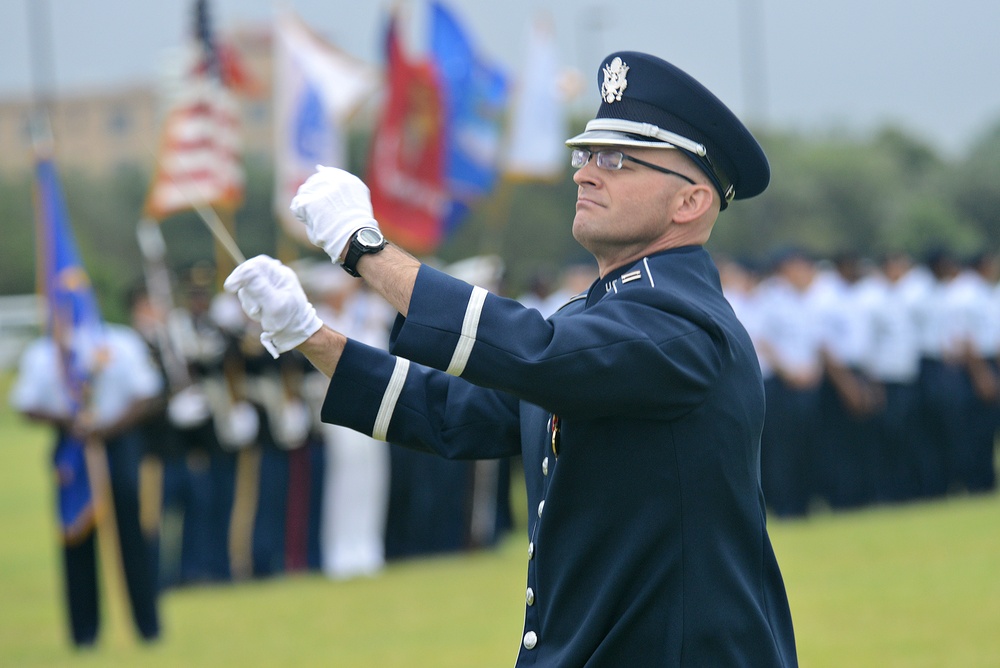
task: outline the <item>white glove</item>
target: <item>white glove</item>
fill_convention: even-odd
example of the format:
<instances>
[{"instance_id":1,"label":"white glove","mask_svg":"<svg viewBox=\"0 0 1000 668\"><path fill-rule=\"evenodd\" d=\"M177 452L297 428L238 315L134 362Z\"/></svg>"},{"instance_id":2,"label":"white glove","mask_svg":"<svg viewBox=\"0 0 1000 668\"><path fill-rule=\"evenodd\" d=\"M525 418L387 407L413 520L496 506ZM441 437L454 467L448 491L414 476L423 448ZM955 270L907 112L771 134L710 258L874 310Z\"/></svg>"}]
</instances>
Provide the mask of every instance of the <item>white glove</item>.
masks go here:
<instances>
[{"instance_id":1,"label":"white glove","mask_svg":"<svg viewBox=\"0 0 1000 668\"><path fill-rule=\"evenodd\" d=\"M183 429L189 429L204 423L211 417L211 410L206 396L201 388L195 385L189 385L175 394L169 399L167 407L167 415L170 422L173 426Z\"/></svg>"},{"instance_id":2,"label":"white glove","mask_svg":"<svg viewBox=\"0 0 1000 668\"><path fill-rule=\"evenodd\" d=\"M369 189L359 178L344 170L317 165L317 172L310 176L299 188L289 207L296 217L305 224L308 238L315 245L321 248L337 263L342 263L341 257L352 235L362 227L379 227L373 215Z\"/></svg>"},{"instance_id":3,"label":"white glove","mask_svg":"<svg viewBox=\"0 0 1000 668\"><path fill-rule=\"evenodd\" d=\"M278 446L285 450L292 450L302 446L305 442L312 424L312 415L307 405L301 399L289 399L284 404L279 418L273 429L273 435Z\"/></svg>"},{"instance_id":4,"label":"white glove","mask_svg":"<svg viewBox=\"0 0 1000 668\"><path fill-rule=\"evenodd\" d=\"M244 262L235 269L225 281L224 286L226 290L237 295L247 316L260 323L263 331L260 336L261 343L275 358L299 345L320 329L323 323L318 317L314 308L308 300L295 273L288 267L277 260L265 255L260 255Z\"/></svg>"},{"instance_id":5,"label":"white glove","mask_svg":"<svg viewBox=\"0 0 1000 668\"><path fill-rule=\"evenodd\" d=\"M254 406L245 401L238 401L230 406L229 410L220 415L215 416L216 433L221 446L230 452L240 450L252 444L258 436L260 427L260 418Z\"/></svg>"}]
</instances>

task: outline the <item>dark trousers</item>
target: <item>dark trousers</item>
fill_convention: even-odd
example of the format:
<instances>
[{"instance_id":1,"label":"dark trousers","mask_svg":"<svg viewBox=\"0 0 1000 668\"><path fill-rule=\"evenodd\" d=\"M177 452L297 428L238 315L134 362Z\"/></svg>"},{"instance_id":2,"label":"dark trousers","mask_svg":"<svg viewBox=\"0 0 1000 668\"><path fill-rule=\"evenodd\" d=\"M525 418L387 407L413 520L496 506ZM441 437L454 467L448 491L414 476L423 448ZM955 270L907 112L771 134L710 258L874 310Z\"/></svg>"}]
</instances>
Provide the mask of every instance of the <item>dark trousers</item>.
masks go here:
<instances>
[{"instance_id":1,"label":"dark trousers","mask_svg":"<svg viewBox=\"0 0 1000 668\"><path fill-rule=\"evenodd\" d=\"M211 452L208 478L210 487L209 491L211 502L208 523L207 559L210 575L213 580L231 580L231 558L229 544L231 522L236 483L238 453L228 452L220 450Z\"/></svg>"},{"instance_id":2,"label":"dark trousers","mask_svg":"<svg viewBox=\"0 0 1000 668\"><path fill-rule=\"evenodd\" d=\"M878 460L876 456L876 423L873 415L858 415L851 411L832 382L827 378L821 385L819 402L820 420L816 443L816 470L818 491L833 509L856 508L875 501ZM858 371L850 371L854 375L860 379Z\"/></svg>"},{"instance_id":3,"label":"dark trousers","mask_svg":"<svg viewBox=\"0 0 1000 668\"><path fill-rule=\"evenodd\" d=\"M920 473L921 496L929 498L944 496L949 490L949 486L957 478L956 455L962 448L962 442L967 438L966 411L968 392L963 370L957 366L933 359L924 359L921 364L920 379L921 398L920 429L916 442L917 446L918 469Z\"/></svg>"},{"instance_id":4,"label":"dark trousers","mask_svg":"<svg viewBox=\"0 0 1000 668\"><path fill-rule=\"evenodd\" d=\"M953 484L971 493L982 493L992 491L996 486L996 477L994 457L995 441L997 425L997 405L994 400L981 398L975 388L971 377L966 371L962 378L965 413L961 440L957 441L953 461Z\"/></svg>"},{"instance_id":5,"label":"dark trousers","mask_svg":"<svg viewBox=\"0 0 1000 668\"><path fill-rule=\"evenodd\" d=\"M917 445L919 437L920 405L920 391L916 383L884 383L885 406L878 418L878 438L876 450L879 462L878 466L877 493L879 501L890 503L911 500L920 496L920 476Z\"/></svg>"},{"instance_id":6,"label":"dark trousers","mask_svg":"<svg viewBox=\"0 0 1000 668\"><path fill-rule=\"evenodd\" d=\"M181 543L178 572L170 584L180 584L228 580L230 575L228 546L229 526L235 477L235 454L221 451L211 420L200 426L179 431L178 437L184 445L184 465L165 472L164 489L165 494L164 507L182 518Z\"/></svg>"},{"instance_id":7,"label":"dark trousers","mask_svg":"<svg viewBox=\"0 0 1000 668\"><path fill-rule=\"evenodd\" d=\"M815 444L819 410L818 391L814 389L798 389L790 387L778 378L765 380L766 414L761 440L761 482L767 505L774 514L781 517L803 516L807 514L811 500L815 493Z\"/></svg>"},{"instance_id":8,"label":"dark trousers","mask_svg":"<svg viewBox=\"0 0 1000 668\"><path fill-rule=\"evenodd\" d=\"M391 444L391 477L386 534L386 557L392 559L434 553L454 552L466 549L469 544L468 523L473 464L466 461L454 461Z\"/></svg>"},{"instance_id":9,"label":"dark trousers","mask_svg":"<svg viewBox=\"0 0 1000 668\"><path fill-rule=\"evenodd\" d=\"M140 525L139 504L139 465L144 452L143 443L137 432L130 432L108 442L106 447L120 551L127 592L136 628L143 639L152 640L159 636L159 623L157 607L158 583L150 547ZM71 633L74 643L81 646L92 644L97 638L99 621L98 568L96 550L96 538L93 532L79 544L65 546L63 552L65 588Z\"/></svg>"},{"instance_id":10,"label":"dark trousers","mask_svg":"<svg viewBox=\"0 0 1000 668\"><path fill-rule=\"evenodd\" d=\"M95 532L91 532L81 543L74 545L65 545L63 551L64 579L65 594L67 602L68 619L73 642L79 646L92 645L96 640L98 631L99 605L97 578L96 542Z\"/></svg>"},{"instance_id":11,"label":"dark trousers","mask_svg":"<svg viewBox=\"0 0 1000 668\"><path fill-rule=\"evenodd\" d=\"M317 570L321 567L320 544L320 529L325 459L325 449L319 436L314 434L309 437L305 445L288 452L288 471L285 525L285 567L286 571Z\"/></svg>"},{"instance_id":12,"label":"dark trousers","mask_svg":"<svg viewBox=\"0 0 1000 668\"><path fill-rule=\"evenodd\" d=\"M278 448L262 429L260 451L260 468L258 482L258 500L253 529L252 548L253 576L268 576L278 574L285 571L285 551L287 508L289 485L289 453Z\"/></svg>"}]
</instances>

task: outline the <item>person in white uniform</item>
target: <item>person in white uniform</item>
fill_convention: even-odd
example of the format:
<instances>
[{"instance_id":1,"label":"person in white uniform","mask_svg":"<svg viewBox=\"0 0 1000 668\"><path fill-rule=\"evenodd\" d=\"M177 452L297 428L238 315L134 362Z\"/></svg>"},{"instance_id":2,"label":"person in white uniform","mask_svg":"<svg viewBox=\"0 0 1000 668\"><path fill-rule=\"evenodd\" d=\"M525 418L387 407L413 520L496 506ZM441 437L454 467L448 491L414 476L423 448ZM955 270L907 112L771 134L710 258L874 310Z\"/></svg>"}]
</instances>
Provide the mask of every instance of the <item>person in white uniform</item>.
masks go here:
<instances>
[{"instance_id":1,"label":"person in white uniform","mask_svg":"<svg viewBox=\"0 0 1000 668\"><path fill-rule=\"evenodd\" d=\"M953 254L946 250L936 250L928 255L926 263L934 279L921 301L920 312L922 352L921 380L922 420L920 455L923 495L927 497L940 497L950 492L958 479L956 458L968 436L967 425L969 390L965 366L965 339L964 310L955 283L961 268Z\"/></svg>"},{"instance_id":2,"label":"person in white uniform","mask_svg":"<svg viewBox=\"0 0 1000 668\"><path fill-rule=\"evenodd\" d=\"M949 286L948 297L961 329L958 335L961 364L964 374L963 392L965 417L961 422L963 437L956 439L952 458L953 484L965 491L979 493L992 491L996 486L994 447L996 428L996 408L1000 390L1000 382L994 362L1000 343L1000 314L994 308L993 296L998 274L997 258L992 254L982 253L973 257Z\"/></svg>"},{"instance_id":3,"label":"person in white uniform","mask_svg":"<svg viewBox=\"0 0 1000 668\"><path fill-rule=\"evenodd\" d=\"M920 349L914 313L914 276L922 274L922 268L914 267L908 255L899 252L887 254L881 261L880 270L863 279L861 298L872 318L872 343L863 367L881 386L884 404L877 418L878 429L875 447L877 460L876 497L879 502L891 503L906 501L917 497L919 493L919 479L914 445L919 417L919 391Z\"/></svg>"},{"instance_id":4,"label":"person in white uniform","mask_svg":"<svg viewBox=\"0 0 1000 668\"><path fill-rule=\"evenodd\" d=\"M816 266L809 254L799 249L790 249L781 253L775 262L775 273L758 287L759 327L755 347L769 373L765 377L766 416L761 439L761 477L764 494L770 508L777 516L805 516L816 491L815 452L819 411L819 388L822 377L821 338L819 322L809 290L816 276Z\"/></svg>"},{"instance_id":5,"label":"person in white uniform","mask_svg":"<svg viewBox=\"0 0 1000 668\"><path fill-rule=\"evenodd\" d=\"M862 260L853 253L841 253L834 259L831 269L822 273L822 278L814 283L812 291L820 321L824 369L824 378L820 393L821 424L817 440L817 469L821 494L833 509L854 508L873 502L876 495L875 416L882 406L881 387L870 378L863 366L872 344L872 319L863 300L859 285L863 272Z\"/></svg>"},{"instance_id":6,"label":"person in white uniform","mask_svg":"<svg viewBox=\"0 0 1000 668\"><path fill-rule=\"evenodd\" d=\"M331 578L340 579L374 575L385 566L385 535L390 483L390 458L388 444L343 426L322 423L321 427L325 446L325 465L320 530L322 571ZM324 321L368 345L385 349L388 345L389 328L393 314L386 303L337 267L329 264L311 269L307 282L311 292L317 296L317 312Z\"/></svg>"}]
</instances>

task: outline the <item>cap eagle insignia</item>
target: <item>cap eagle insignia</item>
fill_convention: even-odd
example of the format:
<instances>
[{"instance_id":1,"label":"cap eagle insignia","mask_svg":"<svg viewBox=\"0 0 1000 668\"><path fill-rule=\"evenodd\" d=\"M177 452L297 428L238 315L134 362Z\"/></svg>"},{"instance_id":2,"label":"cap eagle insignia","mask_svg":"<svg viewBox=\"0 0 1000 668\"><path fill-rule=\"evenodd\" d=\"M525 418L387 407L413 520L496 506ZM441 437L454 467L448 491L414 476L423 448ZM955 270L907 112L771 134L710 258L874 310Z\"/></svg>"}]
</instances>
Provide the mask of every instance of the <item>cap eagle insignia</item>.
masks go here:
<instances>
[{"instance_id":1,"label":"cap eagle insignia","mask_svg":"<svg viewBox=\"0 0 1000 668\"><path fill-rule=\"evenodd\" d=\"M604 76L604 80L602 86L602 97L608 103L621 100L622 95L627 86L627 81L626 77L629 67L622 61L620 57L615 57L610 63L603 68Z\"/></svg>"}]
</instances>

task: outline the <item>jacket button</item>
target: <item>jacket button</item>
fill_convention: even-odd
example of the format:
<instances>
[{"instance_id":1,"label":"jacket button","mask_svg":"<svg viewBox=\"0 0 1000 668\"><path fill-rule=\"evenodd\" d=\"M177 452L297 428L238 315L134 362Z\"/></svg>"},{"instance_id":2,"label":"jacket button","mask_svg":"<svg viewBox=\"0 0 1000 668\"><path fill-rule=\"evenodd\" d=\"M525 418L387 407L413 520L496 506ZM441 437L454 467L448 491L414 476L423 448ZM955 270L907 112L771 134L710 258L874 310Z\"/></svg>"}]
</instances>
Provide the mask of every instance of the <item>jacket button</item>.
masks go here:
<instances>
[{"instance_id":1,"label":"jacket button","mask_svg":"<svg viewBox=\"0 0 1000 668\"><path fill-rule=\"evenodd\" d=\"M528 587L526 591L526 603L528 606L532 606L535 600L535 596L532 588Z\"/></svg>"},{"instance_id":2,"label":"jacket button","mask_svg":"<svg viewBox=\"0 0 1000 668\"><path fill-rule=\"evenodd\" d=\"M542 516L544 506L545 502L543 499L538 505L537 514L539 518Z\"/></svg>"},{"instance_id":3,"label":"jacket button","mask_svg":"<svg viewBox=\"0 0 1000 668\"><path fill-rule=\"evenodd\" d=\"M526 649L530 650L534 648L537 644L537 635L534 631L530 631L525 634L523 640L523 645Z\"/></svg>"},{"instance_id":4,"label":"jacket button","mask_svg":"<svg viewBox=\"0 0 1000 668\"><path fill-rule=\"evenodd\" d=\"M533 559L535 551L535 546L533 542L530 542L528 548L528 556L529 560Z\"/></svg>"},{"instance_id":5,"label":"jacket button","mask_svg":"<svg viewBox=\"0 0 1000 668\"><path fill-rule=\"evenodd\" d=\"M542 462L542 471L544 476L547 476L548 474L549 465L549 461L548 457L545 457Z\"/></svg>"}]
</instances>

